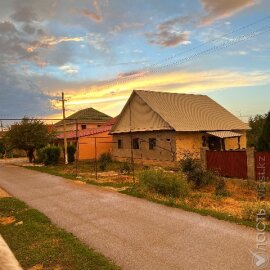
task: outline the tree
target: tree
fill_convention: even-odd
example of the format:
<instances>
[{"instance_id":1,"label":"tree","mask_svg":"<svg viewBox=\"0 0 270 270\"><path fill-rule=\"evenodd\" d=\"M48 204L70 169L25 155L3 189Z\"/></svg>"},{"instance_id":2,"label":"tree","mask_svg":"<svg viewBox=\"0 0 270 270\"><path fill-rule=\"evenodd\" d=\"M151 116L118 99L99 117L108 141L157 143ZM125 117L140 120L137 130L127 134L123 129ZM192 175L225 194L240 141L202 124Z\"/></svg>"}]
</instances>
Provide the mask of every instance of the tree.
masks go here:
<instances>
[{"instance_id":1,"label":"tree","mask_svg":"<svg viewBox=\"0 0 270 270\"><path fill-rule=\"evenodd\" d=\"M47 145L53 138L53 133L49 131L47 126L42 121L35 119L30 119L25 117L22 121L11 126L9 130L6 134L6 138L9 144L14 148L25 150L29 159L29 162L31 162L35 159L34 154L35 150L43 147Z\"/></svg>"},{"instance_id":2,"label":"tree","mask_svg":"<svg viewBox=\"0 0 270 270\"><path fill-rule=\"evenodd\" d=\"M269 111L264 122L264 123L261 134L256 145L256 149L259 151L270 151L270 111Z\"/></svg>"},{"instance_id":3,"label":"tree","mask_svg":"<svg viewBox=\"0 0 270 270\"><path fill-rule=\"evenodd\" d=\"M247 143L249 147L256 147L258 143L260 137L262 133L264 124L266 119L267 114L263 115L259 115L259 114L254 117L249 118L249 126L251 129L247 131Z\"/></svg>"}]
</instances>

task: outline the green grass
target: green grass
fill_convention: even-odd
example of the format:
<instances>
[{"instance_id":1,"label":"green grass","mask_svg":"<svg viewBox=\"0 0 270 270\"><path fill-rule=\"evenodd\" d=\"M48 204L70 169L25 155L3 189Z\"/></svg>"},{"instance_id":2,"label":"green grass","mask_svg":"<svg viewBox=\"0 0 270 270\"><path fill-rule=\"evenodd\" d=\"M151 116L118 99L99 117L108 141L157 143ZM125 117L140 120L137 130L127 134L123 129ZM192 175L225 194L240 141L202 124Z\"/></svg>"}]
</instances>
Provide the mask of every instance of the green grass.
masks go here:
<instances>
[{"instance_id":1,"label":"green grass","mask_svg":"<svg viewBox=\"0 0 270 270\"><path fill-rule=\"evenodd\" d=\"M124 194L129 195L136 197L141 198L157 203L176 208L180 208L186 211L193 212L206 216L211 216L218 219L235 223L251 227L256 228L256 223L251 221L241 219L226 213L221 213L213 210L205 209L199 209L194 206L188 205L183 202L177 202L172 198L168 200L160 200L148 195L144 192L139 189L139 185L130 184L128 188L126 190L118 191ZM28 168L34 170L51 174L64 177L70 179L76 179L76 175L60 173L58 171L60 167L54 166L56 167L35 167L29 166ZM100 186L106 186L119 187L128 186L126 183L99 182L92 180L87 180L86 183L92 184ZM266 230L270 232L270 226L266 224ZM84 181L83 179L80 180Z\"/></svg>"},{"instance_id":2,"label":"green grass","mask_svg":"<svg viewBox=\"0 0 270 270\"><path fill-rule=\"evenodd\" d=\"M0 224L0 232L24 269L26 269L40 264L44 267L42 269L51 270L55 269L68 270L84 270L97 269L108 270L119 269L110 261L100 254L91 249L90 249L71 234L53 225L48 218L41 213L34 209L29 208L26 204L14 198L0 198L0 212L2 217L12 216L16 218L16 222L23 221L23 224L16 226L14 223L6 225Z\"/></svg>"},{"instance_id":3,"label":"green grass","mask_svg":"<svg viewBox=\"0 0 270 270\"><path fill-rule=\"evenodd\" d=\"M139 190L136 186L134 186L122 191L118 191L121 193L139 198L146 199L146 200L165 205L170 207L179 208L185 210L185 211L194 212L204 216L210 216L216 218L220 220L228 221L240 225L244 225L249 227L256 228L256 222L245 220L235 217L226 213L222 213L215 211L207 209L199 209L186 204L184 202L176 203L174 199L172 198L168 200L160 200L150 196L148 196L144 193ZM266 224L266 231L270 231L270 226Z\"/></svg>"},{"instance_id":4,"label":"green grass","mask_svg":"<svg viewBox=\"0 0 270 270\"><path fill-rule=\"evenodd\" d=\"M40 167L36 166L22 166L25 168L45 173L51 174L56 176L60 176L71 180L79 180L88 184L90 184L100 186L108 186L118 188L126 187L132 184L126 183L107 182L99 182L94 179L94 178L89 180L89 179L80 178L76 178L76 174L70 173L65 173L61 172L61 169L63 169L63 167L57 166L44 166Z\"/></svg>"}]
</instances>

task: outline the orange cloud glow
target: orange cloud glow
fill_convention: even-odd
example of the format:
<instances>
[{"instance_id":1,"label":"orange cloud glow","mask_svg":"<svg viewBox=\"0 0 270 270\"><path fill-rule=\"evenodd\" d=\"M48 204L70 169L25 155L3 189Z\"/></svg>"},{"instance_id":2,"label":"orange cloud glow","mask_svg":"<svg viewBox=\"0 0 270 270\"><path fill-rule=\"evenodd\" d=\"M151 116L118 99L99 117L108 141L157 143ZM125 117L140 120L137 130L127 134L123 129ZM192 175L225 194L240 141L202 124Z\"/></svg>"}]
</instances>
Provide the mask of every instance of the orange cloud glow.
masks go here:
<instances>
[{"instance_id":1,"label":"orange cloud glow","mask_svg":"<svg viewBox=\"0 0 270 270\"><path fill-rule=\"evenodd\" d=\"M91 85L88 89L68 89L64 90L68 93L69 100L66 102L67 110L71 110L70 113L86 107L94 107L97 109L114 116L119 113L133 90L138 89L162 91L182 93L203 93L211 91L223 90L231 88L252 86L257 85L262 85L270 82L269 73L255 72L243 72L220 70L218 71L215 70L206 72L202 71L193 72L177 71L155 74L149 74L140 78L128 80L110 85L102 84ZM60 109L60 103L54 103L53 106Z\"/></svg>"}]
</instances>

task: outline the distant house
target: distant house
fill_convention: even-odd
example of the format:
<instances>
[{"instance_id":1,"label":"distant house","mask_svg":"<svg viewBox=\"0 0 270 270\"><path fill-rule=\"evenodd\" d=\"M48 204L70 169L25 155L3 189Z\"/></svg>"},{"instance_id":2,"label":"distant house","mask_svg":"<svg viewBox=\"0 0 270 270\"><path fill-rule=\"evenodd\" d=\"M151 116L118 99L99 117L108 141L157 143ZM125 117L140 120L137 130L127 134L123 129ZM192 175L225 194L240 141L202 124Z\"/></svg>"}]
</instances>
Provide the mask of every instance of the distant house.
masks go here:
<instances>
[{"instance_id":1,"label":"distant house","mask_svg":"<svg viewBox=\"0 0 270 270\"><path fill-rule=\"evenodd\" d=\"M132 155L135 161L175 161L180 160L183 155L188 152L193 154L199 158L201 148L206 147L212 150L225 150L246 148L246 132L248 126L235 116L206 95L183 94L136 90L135 89L123 109L111 131L113 138L113 157L118 160L125 160L130 159Z\"/></svg>"},{"instance_id":2,"label":"distant house","mask_svg":"<svg viewBox=\"0 0 270 270\"><path fill-rule=\"evenodd\" d=\"M112 118L99 127L95 128L91 128L83 129L77 131L70 131L66 133L66 137L68 142L68 144L72 144L76 146L77 150L76 157L80 160L89 160L99 158L101 154L105 153L112 152L112 147L113 141L112 137L109 133L112 127L116 120L116 118ZM63 147L63 140L65 134L61 133L57 135L55 143Z\"/></svg>"},{"instance_id":3,"label":"distant house","mask_svg":"<svg viewBox=\"0 0 270 270\"><path fill-rule=\"evenodd\" d=\"M81 130L93 128L97 128L99 127L112 118L112 117L109 116L93 108L88 108L79 111L73 114L66 118L66 131L75 131L76 129ZM63 131L63 120L61 120L54 125L54 130L58 133L62 133ZM77 123L78 127L76 127L76 120L77 118Z\"/></svg>"}]
</instances>

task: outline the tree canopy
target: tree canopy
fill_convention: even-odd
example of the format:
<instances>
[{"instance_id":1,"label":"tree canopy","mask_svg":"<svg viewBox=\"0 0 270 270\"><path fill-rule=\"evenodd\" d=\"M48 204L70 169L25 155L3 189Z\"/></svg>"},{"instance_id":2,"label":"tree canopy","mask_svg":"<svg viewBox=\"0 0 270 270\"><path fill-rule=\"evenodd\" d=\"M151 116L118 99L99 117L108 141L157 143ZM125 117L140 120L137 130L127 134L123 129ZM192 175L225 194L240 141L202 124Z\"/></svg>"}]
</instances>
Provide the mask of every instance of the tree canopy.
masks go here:
<instances>
[{"instance_id":1,"label":"tree canopy","mask_svg":"<svg viewBox=\"0 0 270 270\"><path fill-rule=\"evenodd\" d=\"M256 149L259 151L270 151L270 111L269 111L264 122L261 133L256 145Z\"/></svg>"},{"instance_id":2,"label":"tree canopy","mask_svg":"<svg viewBox=\"0 0 270 270\"><path fill-rule=\"evenodd\" d=\"M263 115L259 115L259 114L255 116L250 118L249 119L249 126L251 129L247 131L247 143L249 147L256 147L258 143L260 137L262 133L264 124L266 119L267 114Z\"/></svg>"},{"instance_id":3,"label":"tree canopy","mask_svg":"<svg viewBox=\"0 0 270 270\"><path fill-rule=\"evenodd\" d=\"M24 118L22 121L11 126L9 130L6 134L6 138L9 144L14 148L22 149L26 151L30 162L32 162L34 155L34 151L45 146L50 142L53 137L52 132L49 132L48 127L41 120L35 119Z\"/></svg>"}]
</instances>

